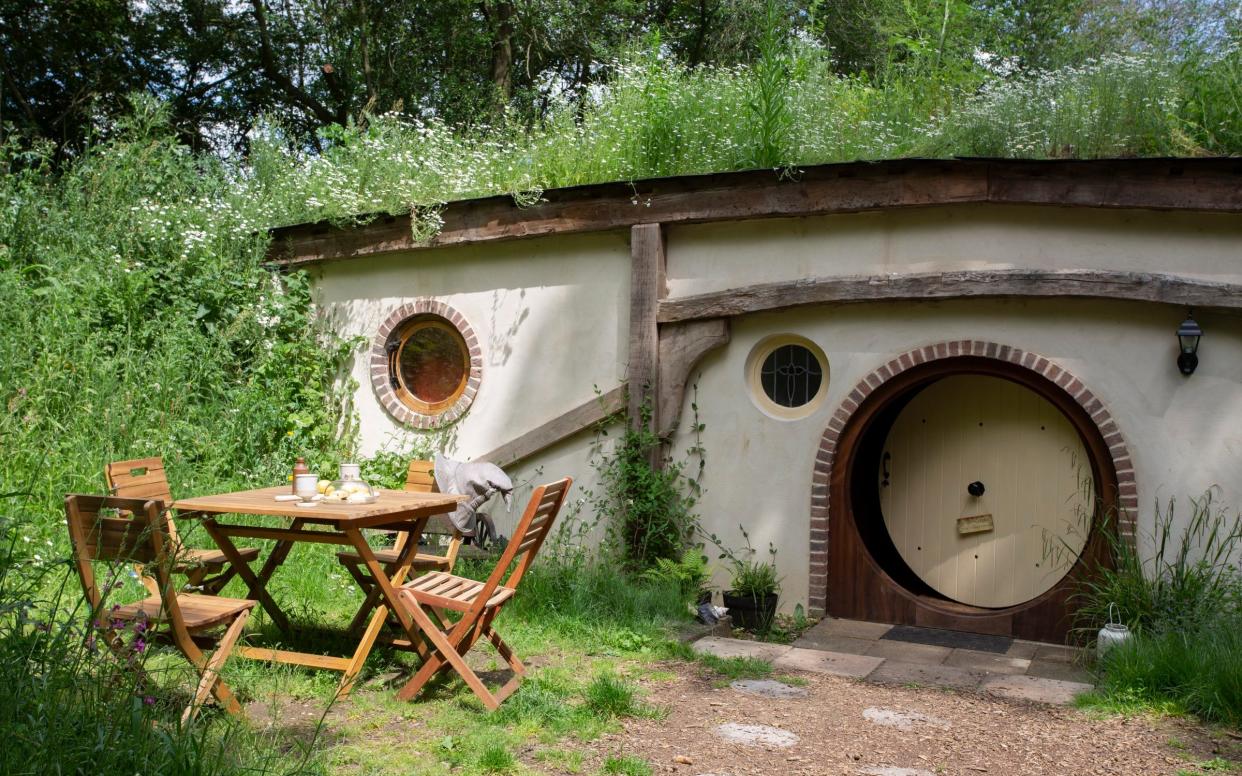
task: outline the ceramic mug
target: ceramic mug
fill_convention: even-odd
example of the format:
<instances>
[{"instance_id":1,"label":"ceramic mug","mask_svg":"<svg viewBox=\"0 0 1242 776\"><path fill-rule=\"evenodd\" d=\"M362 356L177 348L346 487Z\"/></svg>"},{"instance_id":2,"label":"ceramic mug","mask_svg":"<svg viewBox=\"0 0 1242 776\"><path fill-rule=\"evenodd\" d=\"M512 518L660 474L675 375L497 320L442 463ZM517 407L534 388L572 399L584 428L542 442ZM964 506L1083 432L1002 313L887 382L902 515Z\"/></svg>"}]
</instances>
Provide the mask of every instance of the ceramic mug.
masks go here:
<instances>
[{"instance_id":1,"label":"ceramic mug","mask_svg":"<svg viewBox=\"0 0 1242 776\"><path fill-rule=\"evenodd\" d=\"M339 480L360 480L360 464L354 463L339 463Z\"/></svg>"},{"instance_id":2,"label":"ceramic mug","mask_svg":"<svg viewBox=\"0 0 1242 776\"><path fill-rule=\"evenodd\" d=\"M318 480L318 475L313 474L301 474L295 475L294 482L294 493L304 501L311 501L318 492L317 486Z\"/></svg>"}]
</instances>

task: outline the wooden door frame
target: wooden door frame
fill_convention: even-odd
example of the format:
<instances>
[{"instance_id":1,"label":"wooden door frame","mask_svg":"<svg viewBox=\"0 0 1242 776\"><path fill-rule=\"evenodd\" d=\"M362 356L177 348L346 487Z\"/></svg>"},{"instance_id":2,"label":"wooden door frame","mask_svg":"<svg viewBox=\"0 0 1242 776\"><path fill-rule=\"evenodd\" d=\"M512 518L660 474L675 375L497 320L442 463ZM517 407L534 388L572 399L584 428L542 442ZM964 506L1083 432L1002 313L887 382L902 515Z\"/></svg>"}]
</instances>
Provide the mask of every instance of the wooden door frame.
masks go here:
<instances>
[{"instance_id":1,"label":"wooden door frame","mask_svg":"<svg viewBox=\"0 0 1242 776\"><path fill-rule=\"evenodd\" d=\"M888 574L868 549L859 532L850 490L859 446L884 409L931 381L952 375L975 374L999 377L1025 386L1056 406L1074 426L1086 449L1102 510L1117 517L1114 524L1124 539L1133 542L1137 494L1129 452L1108 410L1077 378L1047 358L996 343L957 341L927 346L899 356L867 376L842 403L825 430L815 464L812 491L810 608L813 613L887 622L923 625L1041 640L1063 640L1071 625L1069 596L1075 583L1108 559L1107 542L1099 530L1100 520L1095 520L1081 556L1061 582L1031 601L1002 609L971 607L910 592Z\"/></svg>"}]
</instances>

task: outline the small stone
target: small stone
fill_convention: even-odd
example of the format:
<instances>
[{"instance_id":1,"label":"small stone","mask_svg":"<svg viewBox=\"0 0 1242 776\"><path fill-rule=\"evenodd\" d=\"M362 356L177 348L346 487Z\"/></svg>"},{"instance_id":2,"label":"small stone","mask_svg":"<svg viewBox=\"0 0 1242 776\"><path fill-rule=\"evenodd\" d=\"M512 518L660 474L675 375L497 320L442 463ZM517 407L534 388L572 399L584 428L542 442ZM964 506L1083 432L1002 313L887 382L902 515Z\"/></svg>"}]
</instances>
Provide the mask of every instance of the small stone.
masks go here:
<instances>
[{"instance_id":1,"label":"small stone","mask_svg":"<svg viewBox=\"0 0 1242 776\"><path fill-rule=\"evenodd\" d=\"M684 755L677 755L673 758L673 762L680 764L690 765L693 764L693 759L689 757Z\"/></svg>"},{"instance_id":2,"label":"small stone","mask_svg":"<svg viewBox=\"0 0 1242 776\"><path fill-rule=\"evenodd\" d=\"M917 712L906 712L890 709L871 707L863 710L863 717L868 721L878 725L896 728L902 730L910 730L916 725L927 725L942 728L949 728L949 722Z\"/></svg>"},{"instance_id":3,"label":"small stone","mask_svg":"<svg viewBox=\"0 0 1242 776\"><path fill-rule=\"evenodd\" d=\"M735 680L730 685L731 689L744 693L764 697L782 699L805 697L809 692L804 688L791 686L775 680Z\"/></svg>"},{"instance_id":4,"label":"small stone","mask_svg":"<svg viewBox=\"0 0 1242 776\"><path fill-rule=\"evenodd\" d=\"M734 723L727 723L716 727L716 734L730 742L751 746L772 746L784 748L792 746L799 741L798 737L791 732L775 727L763 725L750 725Z\"/></svg>"}]
</instances>

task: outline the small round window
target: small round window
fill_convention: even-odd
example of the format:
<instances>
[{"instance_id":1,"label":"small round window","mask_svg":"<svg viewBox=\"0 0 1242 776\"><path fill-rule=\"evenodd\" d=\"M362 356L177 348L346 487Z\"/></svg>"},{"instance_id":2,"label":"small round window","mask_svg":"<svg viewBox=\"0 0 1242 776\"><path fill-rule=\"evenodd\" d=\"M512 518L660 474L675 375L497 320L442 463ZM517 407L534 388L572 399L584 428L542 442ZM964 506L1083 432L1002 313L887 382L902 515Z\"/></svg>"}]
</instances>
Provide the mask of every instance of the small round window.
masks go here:
<instances>
[{"instance_id":1,"label":"small round window","mask_svg":"<svg viewBox=\"0 0 1242 776\"><path fill-rule=\"evenodd\" d=\"M763 340L752 351L747 363L747 377L752 397L759 409L776 418L793 419L808 416L822 401L828 382L828 362L821 349L809 340L792 335L782 335Z\"/></svg>"},{"instance_id":2,"label":"small round window","mask_svg":"<svg viewBox=\"0 0 1242 776\"><path fill-rule=\"evenodd\" d=\"M399 421L421 428L433 428L457 419L468 407L478 390L482 364L478 341L460 313L442 303L431 300L416 300L397 309L381 327L374 345L371 374L376 393L385 409Z\"/></svg>"},{"instance_id":3,"label":"small round window","mask_svg":"<svg viewBox=\"0 0 1242 776\"><path fill-rule=\"evenodd\" d=\"M464 393L469 373L470 357L464 338L447 320L432 316L407 323L388 346L392 349L390 371L397 381L398 396L403 402L422 413L436 413L453 404Z\"/></svg>"}]
</instances>

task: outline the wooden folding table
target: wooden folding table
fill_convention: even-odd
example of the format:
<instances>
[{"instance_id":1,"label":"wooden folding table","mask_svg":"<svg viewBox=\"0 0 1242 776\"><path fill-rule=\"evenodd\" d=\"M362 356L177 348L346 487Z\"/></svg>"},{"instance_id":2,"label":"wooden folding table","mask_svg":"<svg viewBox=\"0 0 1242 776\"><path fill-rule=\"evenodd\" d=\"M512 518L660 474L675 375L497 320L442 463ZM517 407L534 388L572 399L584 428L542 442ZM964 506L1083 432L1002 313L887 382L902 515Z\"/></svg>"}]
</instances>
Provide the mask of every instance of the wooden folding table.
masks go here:
<instances>
[{"instance_id":1,"label":"wooden folding table","mask_svg":"<svg viewBox=\"0 0 1242 776\"><path fill-rule=\"evenodd\" d=\"M265 588L276 568L283 563L295 542L340 544L354 548L374 580L382 598L352 656L340 657L248 646L238 647L233 654L254 659L263 659L343 672L339 695L347 695L392 610L411 643L418 643L417 627L408 612L398 604L395 589L404 582L418 548L419 538L430 516L451 512L466 497L449 494L380 490L375 504L350 504L342 502L320 502L311 508L274 500L276 495L290 493L288 485L178 500L173 505L180 517L198 519L249 587L248 597L258 601L282 632L291 633L288 619ZM385 573L361 531L368 528L410 532L391 576ZM246 563L232 540L236 537L276 540L276 546L257 575ZM291 520L287 527L263 527L220 522L216 517L229 514L261 515Z\"/></svg>"}]
</instances>

